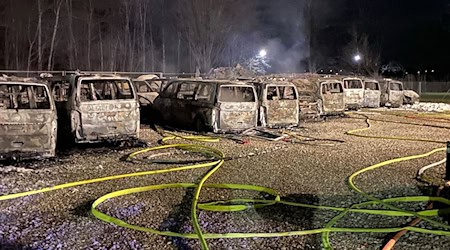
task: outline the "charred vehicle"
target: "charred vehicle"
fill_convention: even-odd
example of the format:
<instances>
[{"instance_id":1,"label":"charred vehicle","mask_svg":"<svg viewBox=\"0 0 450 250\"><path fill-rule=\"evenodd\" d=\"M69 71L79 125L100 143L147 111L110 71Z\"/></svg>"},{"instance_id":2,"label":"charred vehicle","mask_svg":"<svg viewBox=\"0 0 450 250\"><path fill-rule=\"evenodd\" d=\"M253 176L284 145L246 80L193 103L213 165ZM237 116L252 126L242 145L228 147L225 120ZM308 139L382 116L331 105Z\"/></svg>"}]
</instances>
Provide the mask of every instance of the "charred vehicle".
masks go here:
<instances>
[{"instance_id":1,"label":"charred vehicle","mask_svg":"<svg viewBox=\"0 0 450 250\"><path fill-rule=\"evenodd\" d=\"M381 106L384 106L396 108L400 107L403 103L404 96L403 91L403 84L402 82L389 79L386 79L380 83L382 92L381 99Z\"/></svg>"},{"instance_id":2,"label":"charred vehicle","mask_svg":"<svg viewBox=\"0 0 450 250\"><path fill-rule=\"evenodd\" d=\"M47 85L36 80L4 77L0 77L0 159L35 159L53 157L55 156L57 133L57 116L54 101Z\"/></svg>"},{"instance_id":3,"label":"charred vehicle","mask_svg":"<svg viewBox=\"0 0 450 250\"><path fill-rule=\"evenodd\" d=\"M343 82L336 80L327 80L325 81L321 81L319 85L319 95L318 106L321 116L332 115L339 115L344 114L346 106L345 100Z\"/></svg>"},{"instance_id":4,"label":"charred vehicle","mask_svg":"<svg viewBox=\"0 0 450 250\"><path fill-rule=\"evenodd\" d=\"M344 90L343 83L337 79L323 78L313 75L307 75L306 77L300 78L292 79L292 83L296 86L299 94L300 118L303 119L316 119L322 116L341 115L345 113Z\"/></svg>"},{"instance_id":5,"label":"charred vehicle","mask_svg":"<svg viewBox=\"0 0 450 250\"><path fill-rule=\"evenodd\" d=\"M303 91L299 91L299 99L300 119L304 120L311 119L316 119L320 118L320 110L318 107L318 100L316 97L316 93L314 92Z\"/></svg>"},{"instance_id":6,"label":"charred vehicle","mask_svg":"<svg viewBox=\"0 0 450 250\"><path fill-rule=\"evenodd\" d=\"M299 123L299 103L297 90L294 84L287 82L267 81L269 82L255 83L258 94L260 107L259 108L259 120L262 127L276 127L297 126Z\"/></svg>"},{"instance_id":7,"label":"charred vehicle","mask_svg":"<svg viewBox=\"0 0 450 250\"><path fill-rule=\"evenodd\" d=\"M154 113L153 109L153 105L154 101L158 96L167 80L162 79L155 75L143 75L135 79L133 79L133 83L136 89L140 108L141 121L150 121L154 119L153 114Z\"/></svg>"},{"instance_id":8,"label":"charred vehicle","mask_svg":"<svg viewBox=\"0 0 450 250\"><path fill-rule=\"evenodd\" d=\"M183 126L193 128L198 131L212 131L216 133L240 131L258 126L257 125L258 109L258 101L255 88L253 85L241 81L209 80L178 79L169 83L155 100L154 107L157 111L160 118L164 121L173 123L179 126Z\"/></svg>"},{"instance_id":9,"label":"charred vehicle","mask_svg":"<svg viewBox=\"0 0 450 250\"><path fill-rule=\"evenodd\" d=\"M307 77L301 78L291 79L291 82L295 85L298 92L298 96L300 113L300 119L303 120L316 119L320 118L320 111L318 107L318 102L320 98L319 91L319 85L316 78L312 79L308 79Z\"/></svg>"},{"instance_id":10,"label":"charred vehicle","mask_svg":"<svg viewBox=\"0 0 450 250\"><path fill-rule=\"evenodd\" d=\"M357 110L361 108L363 106L364 98L364 89L363 82L361 79L357 78L344 78L343 80L344 86L345 100L345 104L347 109L353 109Z\"/></svg>"},{"instance_id":11,"label":"charred vehicle","mask_svg":"<svg viewBox=\"0 0 450 250\"><path fill-rule=\"evenodd\" d=\"M373 108L377 108L380 107L381 98L381 94L380 85L378 81L370 79L365 79L364 82L364 98L363 107Z\"/></svg>"},{"instance_id":12,"label":"charred vehicle","mask_svg":"<svg viewBox=\"0 0 450 250\"><path fill-rule=\"evenodd\" d=\"M420 101L420 95L416 92L412 90L403 90L404 99L403 100L403 104L413 104Z\"/></svg>"},{"instance_id":13,"label":"charred vehicle","mask_svg":"<svg viewBox=\"0 0 450 250\"><path fill-rule=\"evenodd\" d=\"M57 103L60 129L62 134L72 139L77 143L92 143L104 141L116 141L135 140L139 137L140 121L139 105L135 89L130 79L115 75L89 75L77 74L67 76L60 79L54 78L52 81L52 87Z\"/></svg>"},{"instance_id":14,"label":"charred vehicle","mask_svg":"<svg viewBox=\"0 0 450 250\"><path fill-rule=\"evenodd\" d=\"M141 108L147 106L151 106L161 90L163 86L162 81L158 76L154 75L144 75L137 78L138 79L133 79L133 82L135 86L137 92L138 98Z\"/></svg>"}]
</instances>

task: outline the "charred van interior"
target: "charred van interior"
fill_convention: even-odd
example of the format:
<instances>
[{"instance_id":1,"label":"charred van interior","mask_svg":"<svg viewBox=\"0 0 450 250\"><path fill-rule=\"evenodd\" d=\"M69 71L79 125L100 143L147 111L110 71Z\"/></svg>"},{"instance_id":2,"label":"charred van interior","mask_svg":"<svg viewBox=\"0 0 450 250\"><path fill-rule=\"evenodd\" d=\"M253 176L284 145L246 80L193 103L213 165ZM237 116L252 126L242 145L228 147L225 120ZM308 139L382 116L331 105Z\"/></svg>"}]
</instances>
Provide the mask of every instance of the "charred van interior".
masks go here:
<instances>
[{"instance_id":1,"label":"charred van interior","mask_svg":"<svg viewBox=\"0 0 450 250\"><path fill-rule=\"evenodd\" d=\"M50 109L51 107L49 96L49 94L44 86L23 85L15 84L0 84L0 109Z\"/></svg>"},{"instance_id":2,"label":"charred van interior","mask_svg":"<svg viewBox=\"0 0 450 250\"><path fill-rule=\"evenodd\" d=\"M87 80L81 80L80 97L81 101L95 101L110 100L133 99L134 97L130 81L123 80L105 79L91 79Z\"/></svg>"},{"instance_id":3,"label":"charred van interior","mask_svg":"<svg viewBox=\"0 0 450 250\"><path fill-rule=\"evenodd\" d=\"M249 87L233 86L221 86L220 89L220 95L219 93L220 98L219 102L254 102L256 101L253 88Z\"/></svg>"}]
</instances>

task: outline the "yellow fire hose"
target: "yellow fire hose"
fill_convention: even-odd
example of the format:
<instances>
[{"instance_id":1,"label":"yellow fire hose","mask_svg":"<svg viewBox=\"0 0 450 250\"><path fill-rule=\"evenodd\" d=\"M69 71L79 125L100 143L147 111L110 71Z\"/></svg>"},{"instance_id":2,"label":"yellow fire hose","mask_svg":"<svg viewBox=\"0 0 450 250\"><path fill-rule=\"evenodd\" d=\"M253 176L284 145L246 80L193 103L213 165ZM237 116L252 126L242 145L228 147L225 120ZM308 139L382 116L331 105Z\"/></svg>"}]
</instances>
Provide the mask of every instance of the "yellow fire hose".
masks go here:
<instances>
[{"instance_id":1,"label":"yellow fire hose","mask_svg":"<svg viewBox=\"0 0 450 250\"><path fill-rule=\"evenodd\" d=\"M407 230L421 233L450 236L450 226L428 219L443 212L450 212L450 209L440 210L407 211L395 207L390 203L407 202L417 202L432 201L450 205L450 200L440 197L423 196L401 197L380 200L365 193L355 185L354 180L363 173L396 163L426 157L445 150L444 148L436 149L425 154L411 156L394 159L373 165L356 172L350 176L348 181L350 188L366 197L368 201L345 208L307 204L283 201L276 191L270 188L252 185L232 184L205 184L208 178L218 170L225 163L225 157L223 153L211 147L194 144L173 144L149 148L132 153L127 159L131 161L134 157L147 152L154 152L165 149L177 149L192 152L205 154L214 158L209 162L204 162L197 164L164 169L110 176L63 184L38 190L0 196L0 201L13 199L21 197L84 185L132 177L160 174L181 171L203 168L209 168L199 183L171 183L132 188L116 191L105 195L97 199L92 205L91 210L94 216L103 221L122 227L163 236L186 238L199 240L203 249L208 249L206 239L231 238L278 237L297 236L315 234L322 234L323 248L331 249L329 238L330 232L377 233L392 233ZM191 219L196 233L184 233L163 231L131 224L101 212L97 207L102 203L107 200L122 196L156 190L173 188L189 188L195 190L191 211ZM229 233L221 234L206 232L204 233L200 227L197 215L197 209L208 211L223 212L233 212L270 206L277 204L299 207L335 211L340 213L322 228L297 231L266 233ZM389 216L419 217L447 230L429 229L414 227L368 228L341 228L333 227L338 221L348 213L360 213ZM222 189L235 189L266 193L275 198L271 200L245 199L237 199L204 203L198 203L203 187ZM366 118L367 128L350 131L345 134L369 138L418 141L423 142L444 143L432 140L395 137L381 137L358 134L371 128L370 119ZM165 137L162 141L166 143L170 140L185 140L201 142L217 142L218 138L199 136L188 136L184 137L171 134L169 137ZM362 208L376 204L382 204L386 209L366 209Z\"/></svg>"}]
</instances>

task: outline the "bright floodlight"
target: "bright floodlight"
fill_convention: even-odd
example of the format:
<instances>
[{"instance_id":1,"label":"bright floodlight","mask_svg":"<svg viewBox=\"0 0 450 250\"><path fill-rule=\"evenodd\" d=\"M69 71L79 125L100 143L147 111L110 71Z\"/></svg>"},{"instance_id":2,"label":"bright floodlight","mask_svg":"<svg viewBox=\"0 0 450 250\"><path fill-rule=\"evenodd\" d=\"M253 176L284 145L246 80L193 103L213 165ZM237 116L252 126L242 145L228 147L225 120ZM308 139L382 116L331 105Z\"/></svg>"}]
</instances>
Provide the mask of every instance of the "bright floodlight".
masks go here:
<instances>
[{"instance_id":1,"label":"bright floodlight","mask_svg":"<svg viewBox=\"0 0 450 250\"><path fill-rule=\"evenodd\" d=\"M354 57L354 61L358 62L362 59L360 55L355 55Z\"/></svg>"},{"instance_id":2,"label":"bright floodlight","mask_svg":"<svg viewBox=\"0 0 450 250\"><path fill-rule=\"evenodd\" d=\"M267 55L267 51L263 49L261 51L260 49L259 56L264 57Z\"/></svg>"}]
</instances>

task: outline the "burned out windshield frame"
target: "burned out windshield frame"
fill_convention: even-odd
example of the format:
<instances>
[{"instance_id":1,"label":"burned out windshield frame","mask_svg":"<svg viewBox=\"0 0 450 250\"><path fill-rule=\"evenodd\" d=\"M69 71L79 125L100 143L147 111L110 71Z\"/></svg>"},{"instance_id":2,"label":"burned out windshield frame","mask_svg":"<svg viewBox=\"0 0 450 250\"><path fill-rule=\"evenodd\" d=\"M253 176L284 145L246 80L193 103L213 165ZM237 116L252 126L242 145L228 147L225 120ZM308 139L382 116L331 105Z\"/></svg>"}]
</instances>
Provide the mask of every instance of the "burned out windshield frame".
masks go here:
<instances>
[{"instance_id":1,"label":"burned out windshield frame","mask_svg":"<svg viewBox=\"0 0 450 250\"><path fill-rule=\"evenodd\" d=\"M82 102L102 101L119 100L130 100L135 99L135 95L132 84L129 80L125 79L81 79L78 89L79 91L79 97Z\"/></svg>"},{"instance_id":2,"label":"burned out windshield frame","mask_svg":"<svg viewBox=\"0 0 450 250\"><path fill-rule=\"evenodd\" d=\"M255 89L250 86L227 85L226 85L222 85L224 86L220 86L219 93L219 102L256 102L257 98L256 97ZM225 92L225 89L229 89L232 91L229 91ZM239 95L243 95L241 99ZM230 93L228 94L223 94L225 93Z\"/></svg>"},{"instance_id":3,"label":"burned out windshield frame","mask_svg":"<svg viewBox=\"0 0 450 250\"><path fill-rule=\"evenodd\" d=\"M42 85L24 84L10 84L0 83L0 109L35 110L49 110L53 108L52 106L48 88Z\"/></svg>"}]
</instances>

